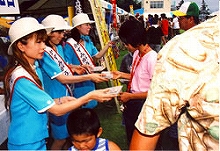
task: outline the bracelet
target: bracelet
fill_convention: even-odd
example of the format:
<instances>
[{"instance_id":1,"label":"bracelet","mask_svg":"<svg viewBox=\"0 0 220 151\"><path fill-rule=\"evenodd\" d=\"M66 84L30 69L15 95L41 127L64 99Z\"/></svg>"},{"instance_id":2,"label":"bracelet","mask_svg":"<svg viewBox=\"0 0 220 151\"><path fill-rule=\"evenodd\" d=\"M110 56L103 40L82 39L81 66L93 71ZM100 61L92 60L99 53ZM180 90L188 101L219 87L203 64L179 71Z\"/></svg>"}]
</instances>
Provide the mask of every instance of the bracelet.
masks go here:
<instances>
[{"instance_id":1,"label":"bracelet","mask_svg":"<svg viewBox=\"0 0 220 151\"><path fill-rule=\"evenodd\" d=\"M62 104L61 98L58 99L58 104Z\"/></svg>"}]
</instances>

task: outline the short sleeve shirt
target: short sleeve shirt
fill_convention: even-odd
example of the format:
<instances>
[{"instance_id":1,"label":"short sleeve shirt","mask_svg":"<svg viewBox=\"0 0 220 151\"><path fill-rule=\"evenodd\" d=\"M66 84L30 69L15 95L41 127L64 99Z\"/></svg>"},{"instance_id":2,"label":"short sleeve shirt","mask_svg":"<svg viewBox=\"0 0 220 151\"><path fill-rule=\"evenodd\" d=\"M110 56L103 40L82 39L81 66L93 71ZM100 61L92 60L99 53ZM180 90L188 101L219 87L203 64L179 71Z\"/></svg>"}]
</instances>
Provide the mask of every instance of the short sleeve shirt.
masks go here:
<instances>
[{"instance_id":1,"label":"short sleeve shirt","mask_svg":"<svg viewBox=\"0 0 220 151\"><path fill-rule=\"evenodd\" d=\"M137 67L134 67L134 71L135 71L134 75L132 79L131 88L131 92L134 93L143 92L147 92L149 89L151 81L153 75L154 69L157 59L157 53L153 50L150 51L142 57L142 59L140 63ZM140 58L138 54L139 52L139 50L134 51L132 67L134 64L135 60L135 58L137 62Z\"/></svg>"},{"instance_id":2,"label":"short sleeve shirt","mask_svg":"<svg viewBox=\"0 0 220 151\"><path fill-rule=\"evenodd\" d=\"M15 84L10 107L11 122L9 127L8 138L8 142L16 145L20 145L40 141L48 137L48 131L47 126L48 120L46 110L48 109L56 103L53 100L45 91L41 89L35 84L26 78L21 78L17 80ZM42 73L38 73L39 76ZM37 70L38 72L41 70Z\"/></svg>"},{"instance_id":3,"label":"short sleeve shirt","mask_svg":"<svg viewBox=\"0 0 220 151\"><path fill-rule=\"evenodd\" d=\"M95 86L94 82L90 81L82 81L84 82L76 83L74 85L74 91L73 93L76 98L80 97L86 94L91 91L95 90ZM71 46L67 43L65 46L64 51L65 58L68 64L80 65L81 64L79 58L77 57L81 57L76 54ZM98 52L97 48L94 45L90 38L87 36L85 37L89 38L87 41L84 41L84 45L86 49L86 50L90 55L91 57L95 56Z\"/></svg>"},{"instance_id":4,"label":"short sleeve shirt","mask_svg":"<svg viewBox=\"0 0 220 151\"><path fill-rule=\"evenodd\" d=\"M166 19L162 19L161 22L161 27L164 35L168 35L169 31L169 21Z\"/></svg>"},{"instance_id":5,"label":"short sleeve shirt","mask_svg":"<svg viewBox=\"0 0 220 151\"><path fill-rule=\"evenodd\" d=\"M64 96L68 96L70 95L65 85L66 84L63 84L58 80L55 78L61 74L63 74L63 72L59 66L52 58L49 54L45 52L43 58L40 60L39 61L40 63L43 76L44 85L45 89L46 92L49 93L52 98L58 98ZM64 59L63 49L61 45L58 45L57 48L58 54Z\"/></svg>"},{"instance_id":6,"label":"short sleeve shirt","mask_svg":"<svg viewBox=\"0 0 220 151\"><path fill-rule=\"evenodd\" d=\"M220 55L219 44L219 26L220 22L217 16L188 30L179 36L175 37L167 43L159 53L159 59L155 67L155 71L149 92L146 100L141 112L135 125L140 132L147 135L152 135L157 134L177 121L178 123L178 137L180 150L186 151L191 150L219 150L219 140L218 136L219 132L219 87L220 83L219 60Z\"/></svg>"},{"instance_id":7,"label":"short sleeve shirt","mask_svg":"<svg viewBox=\"0 0 220 151\"><path fill-rule=\"evenodd\" d=\"M174 18L173 19L173 26L174 24L173 29L179 29L180 28L178 18L176 17Z\"/></svg>"},{"instance_id":8,"label":"short sleeve shirt","mask_svg":"<svg viewBox=\"0 0 220 151\"><path fill-rule=\"evenodd\" d=\"M69 64L80 65L80 62L78 57L76 53L75 53L70 45L71 44L66 43L64 50L64 53L66 61ZM87 41L84 41L84 46L86 50L90 55L92 57L94 57L98 52L97 48L96 48L91 40Z\"/></svg>"},{"instance_id":9,"label":"short sleeve shirt","mask_svg":"<svg viewBox=\"0 0 220 151\"><path fill-rule=\"evenodd\" d=\"M91 56L94 57L98 52L97 48L96 48L90 38L89 39L91 40L85 41L84 40L84 44L86 49Z\"/></svg>"}]
</instances>

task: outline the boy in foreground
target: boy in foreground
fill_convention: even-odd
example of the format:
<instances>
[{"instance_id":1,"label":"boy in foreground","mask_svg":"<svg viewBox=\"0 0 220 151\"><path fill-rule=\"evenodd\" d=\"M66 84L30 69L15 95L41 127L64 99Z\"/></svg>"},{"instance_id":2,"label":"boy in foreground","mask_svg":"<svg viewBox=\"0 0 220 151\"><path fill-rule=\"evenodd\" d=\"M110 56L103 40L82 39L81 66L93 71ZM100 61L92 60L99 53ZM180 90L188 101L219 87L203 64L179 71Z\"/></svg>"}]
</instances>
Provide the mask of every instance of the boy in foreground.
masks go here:
<instances>
[{"instance_id":1,"label":"boy in foreground","mask_svg":"<svg viewBox=\"0 0 220 151\"><path fill-rule=\"evenodd\" d=\"M67 127L72 143L73 146L68 149L72 151L85 150L94 150L92 151L98 150L102 151L115 150L121 150L118 146L118 145L113 142L103 138L99 138L99 137L102 133L102 127L101 127L99 119L97 115L93 109L85 108L81 108L76 110L70 113L70 114L67 121Z\"/></svg>"}]
</instances>

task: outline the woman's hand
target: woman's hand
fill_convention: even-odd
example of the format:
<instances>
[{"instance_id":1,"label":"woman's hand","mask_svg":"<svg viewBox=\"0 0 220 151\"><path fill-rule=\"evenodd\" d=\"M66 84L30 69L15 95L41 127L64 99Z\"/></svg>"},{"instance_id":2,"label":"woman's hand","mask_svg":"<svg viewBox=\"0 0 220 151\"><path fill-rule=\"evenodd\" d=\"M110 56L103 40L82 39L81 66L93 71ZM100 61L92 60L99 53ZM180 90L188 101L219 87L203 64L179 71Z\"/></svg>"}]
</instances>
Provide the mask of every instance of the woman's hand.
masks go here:
<instances>
[{"instance_id":1,"label":"woman's hand","mask_svg":"<svg viewBox=\"0 0 220 151\"><path fill-rule=\"evenodd\" d=\"M88 75L90 76L92 81L96 83L105 82L109 80L109 79L102 76L102 74L98 73L93 73Z\"/></svg>"},{"instance_id":2,"label":"woman's hand","mask_svg":"<svg viewBox=\"0 0 220 151\"><path fill-rule=\"evenodd\" d=\"M117 96L117 94L113 94L109 93L109 89L107 87L106 89L102 89L96 90L89 92L89 94L92 100L93 99L94 99L98 101L99 102L105 102L111 100L112 98Z\"/></svg>"},{"instance_id":3,"label":"woman's hand","mask_svg":"<svg viewBox=\"0 0 220 151\"><path fill-rule=\"evenodd\" d=\"M92 71L93 67L89 65L81 65L82 67L86 69L87 73L92 73Z\"/></svg>"},{"instance_id":4,"label":"woman's hand","mask_svg":"<svg viewBox=\"0 0 220 151\"><path fill-rule=\"evenodd\" d=\"M111 41L110 41L107 43L108 47L112 47L113 46L115 42Z\"/></svg>"},{"instance_id":5,"label":"woman's hand","mask_svg":"<svg viewBox=\"0 0 220 151\"><path fill-rule=\"evenodd\" d=\"M73 72L75 72L79 75L81 75L85 73L86 73L87 69L82 66L76 65L69 65L69 66Z\"/></svg>"}]
</instances>

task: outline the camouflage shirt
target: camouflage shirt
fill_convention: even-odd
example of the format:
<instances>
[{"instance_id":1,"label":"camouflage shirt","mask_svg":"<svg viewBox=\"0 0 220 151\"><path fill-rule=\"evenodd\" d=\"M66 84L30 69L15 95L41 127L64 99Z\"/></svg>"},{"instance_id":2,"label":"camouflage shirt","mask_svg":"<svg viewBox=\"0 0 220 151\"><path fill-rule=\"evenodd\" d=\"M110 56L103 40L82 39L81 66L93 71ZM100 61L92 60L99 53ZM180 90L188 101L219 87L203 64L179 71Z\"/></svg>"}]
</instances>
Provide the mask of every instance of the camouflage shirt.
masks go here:
<instances>
[{"instance_id":1,"label":"camouflage shirt","mask_svg":"<svg viewBox=\"0 0 220 151\"><path fill-rule=\"evenodd\" d=\"M158 133L171 125L177 121L178 125L178 138L180 151L192 151L199 150L197 151L210 150L219 150L219 98L220 76L219 70L220 52L219 44L220 40L219 33L220 23L218 17L214 17L188 30L182 34L171 39L163 48L159 53L157 62L150 89L145 103L135 125L140 132L147 135L153 135Z\"/></svg>"}]
</instances>

